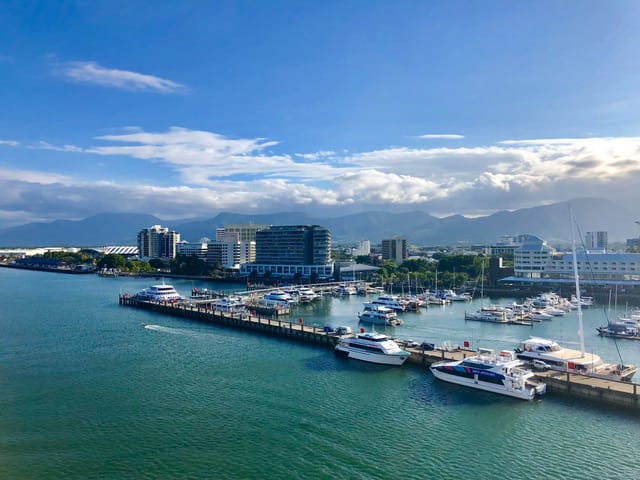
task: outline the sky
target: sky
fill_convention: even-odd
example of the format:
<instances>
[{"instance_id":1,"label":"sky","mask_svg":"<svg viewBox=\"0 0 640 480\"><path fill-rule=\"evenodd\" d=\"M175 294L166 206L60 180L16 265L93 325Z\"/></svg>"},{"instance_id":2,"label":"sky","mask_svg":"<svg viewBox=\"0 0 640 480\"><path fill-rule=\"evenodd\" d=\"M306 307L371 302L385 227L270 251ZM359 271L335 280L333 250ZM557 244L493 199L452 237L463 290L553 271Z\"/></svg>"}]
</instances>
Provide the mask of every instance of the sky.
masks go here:
<instances>
[{"instance_id":1,"label":"sky","mask_svg":"<svg viewBox=\"0 0 640 480\"><path fill-rule=\"evenodd\" d=\"M347 0L335 1L119 1L41 2L8 0L0 3L0 229L32 222L81 219L102 212L152 213L162 219L211 218L222 211L247 214L298 211L322 217L369 211L423 211L439 217L455 214L476 216L586 197L602 197L627 206L637 203L640 167L640 1L408 1Z\"/></svg>"}]
</instances>

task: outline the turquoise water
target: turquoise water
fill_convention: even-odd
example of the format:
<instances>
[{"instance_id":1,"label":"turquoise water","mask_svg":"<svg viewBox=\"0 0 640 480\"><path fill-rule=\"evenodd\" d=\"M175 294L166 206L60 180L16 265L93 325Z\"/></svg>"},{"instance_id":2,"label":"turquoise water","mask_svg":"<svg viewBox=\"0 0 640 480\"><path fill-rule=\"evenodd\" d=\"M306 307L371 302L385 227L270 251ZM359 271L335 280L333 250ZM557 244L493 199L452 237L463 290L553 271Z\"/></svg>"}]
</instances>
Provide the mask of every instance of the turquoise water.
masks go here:
<instances>
[{"instance_id":1,"label":"turquoise water","mask_svg":"<svg viewBox=\"0 0 640 480\"><path fill-rule=\"evenodd\" d=\"M118 293L133 293L147 286L148 280L78 276L0 269L0 290L5 294L0 312L0 478L16 479L265 478L519 478L637 478L640 468L640 419L637 414L594 406L553 395L528 403L435 381L428 372L409 366L398 368L372 365L336 358L329 349L217 326L193 322L117 306ZM548 336L578 345L576 313L531 327L496 325L463 321L464 308L476 310L478 302L403 314L405 325L388 332L396 336L421 341L462 343L466 339L476 347L511 348L530 334ZM362 309L362 296L345 299L327 299L293 313L309 323L357 326L357 312ZM586 347L610 361L618 360L614 341L596 336L594 327L603 322L602 309L585 310ZM640 363L640 342L622 341L617 343L626 362ZM171 281L185 295L194 287L229 288L196 282Z\"/></svg>"}]
</instances>

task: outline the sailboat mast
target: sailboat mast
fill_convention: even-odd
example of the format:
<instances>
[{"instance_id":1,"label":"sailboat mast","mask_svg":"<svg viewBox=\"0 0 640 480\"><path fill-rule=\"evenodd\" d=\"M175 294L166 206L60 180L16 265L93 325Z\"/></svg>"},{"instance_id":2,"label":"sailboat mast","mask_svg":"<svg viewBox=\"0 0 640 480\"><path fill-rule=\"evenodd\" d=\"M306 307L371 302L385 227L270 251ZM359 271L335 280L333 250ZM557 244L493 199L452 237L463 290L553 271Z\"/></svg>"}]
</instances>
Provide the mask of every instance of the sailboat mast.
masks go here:
<instances>
[{"instance_id":1,"label":"sailboat mast","mask_svg":"<svg viewBox=\"0 0 640 480\"><path fill-rule=\"evenodd\" d=\"M570 211L571 217L572 244L573 264L575 283L577 307L577 311L579 323L579 327L578 331L580 342L580 348L581 356L584 357L585 350L584 341L583 318L582 314L581 301L579 282L579 277L577 265L576 243L575 236L573 216L572 211Z\"/></svg>"}]
</instances>

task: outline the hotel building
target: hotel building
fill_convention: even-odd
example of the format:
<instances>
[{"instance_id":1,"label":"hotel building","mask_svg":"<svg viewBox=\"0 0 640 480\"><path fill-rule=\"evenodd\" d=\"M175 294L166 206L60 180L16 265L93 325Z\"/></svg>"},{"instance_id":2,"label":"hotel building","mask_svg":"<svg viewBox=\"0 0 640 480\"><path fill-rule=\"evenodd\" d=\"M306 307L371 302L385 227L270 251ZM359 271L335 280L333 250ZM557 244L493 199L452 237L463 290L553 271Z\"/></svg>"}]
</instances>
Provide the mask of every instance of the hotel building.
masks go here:
<instances>
[{"instance_id":1,"label":"hotel building","mask_svg":"<svg viewBox=\"0 0 640 480\"><path fill-rule=\"evenodd\" d=\"M264 276L267 272L274 277L292 277L299 275L305 278L315 275L319 278L330 278L333 274L333 264L331 258L331 232L325 227L314 225L310 226L302 225L295 226L272 226L267 229L256 231L256 251L255 262L241 265L241 273L248 276L253 272L260 276Z\"/></svg>"},{"instance_id":2,"label":"hotel building","mask_svg":"<svg viewBox=\"0 0 640 480\"><path fill-rule=\"evenodd\" d=\"M407 240L403 238L395 238L391 239L382 239L382 256L383 260L391 260L398 264L403 263L408 257L408 251Z\"/></svg>"},{"instance_id":3,"label":"hotel building","mask_svg":"<svg viewBox=\"0 0 640 480\"><path fill-rule=\"evenodd\" d=\"M175 258L177 250L177 244L180 240L180 234L175 231L171 231L167 228L159 225L154 225L139 232L137 236L138 251L139 258L147 259L158 258L171 259Z\"/></svg>"}]
</instances>

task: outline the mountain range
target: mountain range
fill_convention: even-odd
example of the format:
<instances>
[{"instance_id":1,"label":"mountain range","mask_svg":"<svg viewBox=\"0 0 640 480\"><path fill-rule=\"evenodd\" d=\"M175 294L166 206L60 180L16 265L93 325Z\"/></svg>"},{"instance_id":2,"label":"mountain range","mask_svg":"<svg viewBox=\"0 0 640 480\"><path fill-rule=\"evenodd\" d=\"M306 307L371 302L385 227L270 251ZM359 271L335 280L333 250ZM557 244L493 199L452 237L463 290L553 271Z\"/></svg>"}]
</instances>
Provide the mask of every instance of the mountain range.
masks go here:
<instances>
[{"instance_id":1,"label":"mountain range","mask_svg":"<svg viewBox=\"0 0 640 480\"><path fill-rule=\"evenodd\" d=\"M59 220L48 223L33 223L0 230L0 247L135 245L138 231L158 224L180 232L182 239L195 242L204 237L215 238L216 229L232 223L247 223L281 225L321 225L331 229L334 244L349 244L361 240L369 240L374 244L380 243L383 238L405 237L411 245L461 245L475 243L496 243L503 235L533 234L553 244L571 242L570 207L580 231L607 231L610 243L638 236L640 230L636 221L635 210L599 198L584 198L574 200L512 211L501 211L487 216L472 218L456 215L440 219L422 211L399 213L374 211L337 217L318 217L298 212L283 212L268 214L221 213L210 219L164 221L152 215L142 214L101 213L82 220Z\"/></svg>"}]
</instances>

